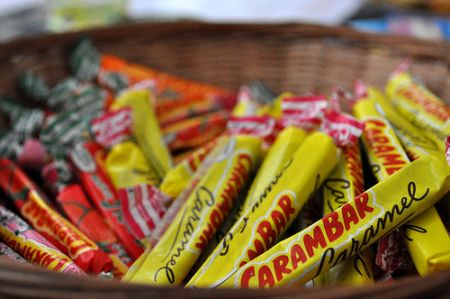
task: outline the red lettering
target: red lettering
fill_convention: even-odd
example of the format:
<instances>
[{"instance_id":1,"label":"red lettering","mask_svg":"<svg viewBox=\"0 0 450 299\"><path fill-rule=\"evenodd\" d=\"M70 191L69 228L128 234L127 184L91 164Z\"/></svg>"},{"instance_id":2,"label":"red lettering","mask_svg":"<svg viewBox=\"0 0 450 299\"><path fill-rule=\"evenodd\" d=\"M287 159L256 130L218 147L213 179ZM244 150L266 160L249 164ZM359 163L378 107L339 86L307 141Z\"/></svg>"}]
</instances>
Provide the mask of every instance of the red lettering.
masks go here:
<instances>
[{"instance_id":1,"label":"red lettering","mask_svg":"<svg viewBox=\"0 0 450 299\"><path fill-rule=\"evenodd\" d=\"M258 274L259 288L272 287L273 287L275 283L273 275L270 269L267 265L263 265L258 271Z\"/></svg>"},{"instance_id":2,"label":"red lettering","mask_svg":"<svg viewBox=\"0 0 450 299\"><path fill-rule=\"evenodd\" d=\"M266 220L263 220L258 226L257 231L264 241L266 249L270 247L275 241L277 237L277 235L275 231L272 227L270 222Z\"/></svg>"},{"instance_id":3,"label":"red lettering","mask_svg":"<svg viewBox=\"0 0 450 299\"><path fill-rule=\"evenodd\" d=\"M283 274L287 274L291 273L292 270L287 268L287 266L289 262L289 258L286 256L283 255L278 257L273 260L274 270L276 277L277 281L281 281Z\"/></svg>"},{"instance_id":4,"label":"red lettering","mask_svg":"<svg viewBox=\"0 0 450 299\"><path fill-rule=\"evenodd\" d=\"M303 241L305 249L309 256L310 257L314 256L314 248L318 249L319 245L320 247L325 248L327 244L320 226L315 226L313 230L313 236L307 233L303 236Z\"/></svg>"},{"instance_id":5,"label":"red lettering","mask_svg":"<svg viewBox=\"0 0 450 299\"><path fill-rule=\"evenodd\" d=\"M255 270L254 266L251 266L244 270L244 271L241 277L241 281L240 286L243 288L249 288L249 283L250 279L254 277L255 275Z\"/></svg>"},{"instance_id":6,"label":"red lettering","mask_svg":"<svg viewBox=\"0 0 450 299\"><path fill-rule=\"evenodd\" d=\"M358 212L358 214L361 219L365 218L366 214L366 212L371 213L374 209L374 208L369 206L368 203L369 198L367 193L364 193L354 199L355 205Z\"/></svg>"},{"instance_id":7,"label":"red lettering","mask_svg":"<svg viewBox=\"0 0 450 299\"><path fill-rule=\"evenodd\" d=\"M343 234L344 230L343 226L341 222L339 222L339 216L337 212L331 212L321 220L324 226L325 231L327 235L329 242L333 242L337 239Z\"/></svg>"},{"instance_id":8,"label":"red lettering","mask_svg":"<svg viewBox=\"0 0 450 299\"><path fill-rule=\"evenodd\" d=\"M387 167L386 170L387 174L390 175L394 174L396 172L401 169L403 168L401 167Z\"/></svg>"},{"instance_id":9,"label":"red lettering","mask_svg":"<svg viewBox=\"0 0 450 299\"><path fill-rule=\"evenodd\" d=\"M359 220L353 207L349 204L346 204L342 206L342 216L345 228L345 230L347 230L348 231L350 227L350 223L358 224Z\"/></svg>"},{"instance_id":10,"label":"red lettering","mask_svg":"<svg viewBox=\"0 0 450 299\"><path fill-rule=\"evenodd\" d=\"M392 154L380 155L380 159L384 160L383 161L382 164L387 166L392 165L405 165L410 161L405 161L403 157L399 154L398 153L394 153Z\"/></svg>"},{"instance_id":11,"label":"red lettering","mask_svg":"<svg viewBox=\"0 0 450 299\"><path fill-rule=\"evenodd\" d=\"M282 209L284 214L286 217L287 221L289 221L290 217L291 214L295 214L295 210L296 209L292 208L291 201L290 197L286 195L284 196L282 196L279 201L278 204L281 208Z\"/></svg>"},{"instance_id":12,"label":"red lettering","mask_svg":"<svg viewBox=\"0 0 450 299\"><path fill-rule=\"evenodd\" d=\"M277 234L280 235L281 233L281 232L286 225L286 221L282 213L276 210L271 213L271 217L274 223L277 230Z\"/></svg>"},{"instance_id":13,"label":"red lettering","mask_svg":"<svg viewBox=\"0 0 450 299\"><path fill-rule=\"evenodd\" d=\"M290 254L291 252L291 256L292 266L294 270L297 269L298 265L299 262L303 263L302 264L306 262L307 259L304 251L300 245L299 244L295 244L292 248Z\"/></svg>"},{"instance_id":14,"label":"red lettering","mask_svg":"<svg viewBox=\"0 0 450 299\"><path fill-rule=\"evenodd\" d=\"M373 148L374 153L377 154L393 151L395 150L395 147L387 145L374 145Z\"/></svg>"}]
</instances>

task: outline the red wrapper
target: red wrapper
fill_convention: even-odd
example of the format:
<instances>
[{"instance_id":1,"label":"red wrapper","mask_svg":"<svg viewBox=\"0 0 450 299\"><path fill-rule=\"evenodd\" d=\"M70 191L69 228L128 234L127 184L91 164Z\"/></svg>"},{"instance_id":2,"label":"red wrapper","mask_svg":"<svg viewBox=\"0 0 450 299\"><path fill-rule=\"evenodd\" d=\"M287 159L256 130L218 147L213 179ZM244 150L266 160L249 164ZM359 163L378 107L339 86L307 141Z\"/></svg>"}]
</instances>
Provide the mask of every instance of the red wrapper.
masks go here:
<instances>
[{"instance_id":1,"label":"red wrapper","mask_svg":"<svg viewBox=\"0 0 450 299\"><path fill-rule=\"evenodd\" d=\"M119 241L114 233L105 222L101 214L90 203L81 187L77 184L71 184L62 189L57 196L57 201L68 218L84 233L99 246L102 250L110 255L116 256L119 260L113 258L113 273L115 277L120 278L125 274L123 269L131 266L132 261L126 252L123 245ZM117 265L120 260L121 264Z\"/></svg>"},{"instance_id":2,"label":"red wrapper","mask_svg":"<svg viewBox=\"0 0 450 299\"><path fill-rule=\"evenodd\" d=\"M171 200L155 187L147 184L140 184L132 187L119 189L118 193L121 203L123 217L128 227L137 239L149 238L157 223L160 222L166 210L165 204Z\"/></svg>"},{"instance_id":3,"label":"red wrapper","mask_svg":"<svg viewBox=\"0 0 450 299\"><path fill-rule=\"evenodd\" d=\"M225 131L228 117L228 113L223 111L222 111L212 113L199 116L175 123L162 129L165 142L171 151L192 148L204 144Z\"/></svg>"},{"instance_id":4,"label":"red wrapper","mask_svg":"<svg viewBox=\"0 0 450 299\"><path fill-rule=\"evenodd\" d=\"M12 161L5 159L0 159L0 186L13 200L13 202L24 218L39 232L73 260L84 271L97 274L103 271L110 271L112 267L112 263L109 257L93 242L68 221L65 219L48 204L43 194L27 176L24 172L15 165Z\"/></svg>"},{"instance_id":5,"label":"red wrapper","mask_svg":"<svg viewBox=\"0 0 450 299\"><path fill-rule=\"evenodd\" d=\"M268 116L231 116L227 123L227 134L232 135L249 135L259 137L264 140L264 146L270 146L274 142L277 135L283 128L282 124L272 117Z\"/></svg>"},{"instance_id":6,"label":"red wrapper","mask_svg":"<svg viewBox=\"0 0 450 299\"><path fill-rule=\"evenodd\" d=\"M104 147L109 148L119 143L132 137L132 127L133 123L132 116L132 112L130 108L123 108L110 112L106 113L99 117L92 120L90 128L92 134L96 142Z\"/></svg>"},{"instance_id":7,"label":"red wrapper","mask_svg":"<svg viewBox=\"0 0 450 299\"><path fill-rule=\"evenodd\" d=\"M89 196L108 224L112 228L130 256L135 260L143 253L143 249L139 242L128 230L123 220L120 201L109 179L106 175L104 169L103 162L105 154L102 148L97 144L93 142L87 142L78 144L71 153L71 159L75 166L76 172L84 188Z\"/></svg>"},{"instance_id":8,"label":"red wrapper","mask_svg":"<svg viewBox=\"0 0 450 299\"><path fill-rule=\"evenodd\" d=\"M283 98L282 103L282 121L284 126L295 126L307 130L319 129L325 111L328 107L328 103L326 97L321 95L313 95L309 96L295 97Z\"/></svg>"}]
</instances>

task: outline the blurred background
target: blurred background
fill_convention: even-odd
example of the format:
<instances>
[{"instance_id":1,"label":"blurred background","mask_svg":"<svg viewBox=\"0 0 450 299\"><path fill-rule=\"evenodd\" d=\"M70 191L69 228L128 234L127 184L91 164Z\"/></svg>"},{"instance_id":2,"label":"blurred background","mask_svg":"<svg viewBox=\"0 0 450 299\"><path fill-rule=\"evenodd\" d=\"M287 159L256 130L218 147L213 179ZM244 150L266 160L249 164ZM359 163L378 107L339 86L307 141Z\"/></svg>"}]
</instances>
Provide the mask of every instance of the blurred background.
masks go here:
<instances>
[{"instance_id":1,"label":"blurred background","mask_svg":"<svg viewBox=\"0 0 450 299\"><path fill-rule=\"evenodd\" d=\"M406 35L425 39L450 40L450 0L288 0L279 1L265 0L230 0L224 1L202 0L93 0L0 0L0 43L19 37L40 34L46 32L63 32L128 22L196 20L208 22L272 23L283 22L291 22L321 24L333 26L344 25L364 31L376 32L382 34Z\"/></svg>"}]
</instances>

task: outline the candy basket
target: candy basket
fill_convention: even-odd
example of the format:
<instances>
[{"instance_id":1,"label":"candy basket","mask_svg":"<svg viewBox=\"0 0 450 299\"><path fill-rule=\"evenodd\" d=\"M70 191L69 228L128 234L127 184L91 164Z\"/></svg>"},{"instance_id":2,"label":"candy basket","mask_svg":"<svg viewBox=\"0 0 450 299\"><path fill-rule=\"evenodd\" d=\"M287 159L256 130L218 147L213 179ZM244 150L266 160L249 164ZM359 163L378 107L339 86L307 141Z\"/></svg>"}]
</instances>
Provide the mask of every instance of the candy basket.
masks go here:
<instances>
[{"instance_id":1,"label":"candy basket","mask_svg":"<svg viewBox=\"0 0 450 299\"><path fill-rule=\"evenodd\" d=\"M73 33L28 38L0 45L0 93L16 94L17 77L24 69L31 69L43 75L50 85L68 74L67 60L69 47L81 36L89 36L100 50L183 77L207 82L235 90L242 84L256 78L262 79L274 90L301 93L317 90L328 94L334 85L350 88L355 78L361 78L378 87L383 87L390 72L404 57L411 57L414 62L412 70L428 87L450 104L450 44L397 37L365 34L344 28L331 28L307 25L229 25L183 22L170 24L144 23ZM68 276L33 267L16 265L0 258L0 298L174 298L178 297L189 298L268 298L272 297L319 298L373 297L394 298L448 298L450 294L450 271L444 272L424 278L416 277L407 277L394 282L385 282L363 287L342 287L307 289L291 288L264 290L187 290L176 288L155 288L138 285L124 284L113 281L101 281L93 278Z\"/></svg>"}]
</instances>

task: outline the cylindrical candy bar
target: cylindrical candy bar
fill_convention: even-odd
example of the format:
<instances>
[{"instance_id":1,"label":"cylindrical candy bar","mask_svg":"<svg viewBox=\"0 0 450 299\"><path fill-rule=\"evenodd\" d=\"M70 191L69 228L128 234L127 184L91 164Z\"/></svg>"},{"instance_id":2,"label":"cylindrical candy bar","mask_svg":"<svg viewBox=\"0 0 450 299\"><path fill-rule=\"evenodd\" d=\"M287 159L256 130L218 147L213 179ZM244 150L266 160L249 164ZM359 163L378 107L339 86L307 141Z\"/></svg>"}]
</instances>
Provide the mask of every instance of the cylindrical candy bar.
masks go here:
<instances>
[{"instance_id":1,"label":"cylindrical candy bar","mask_svg":"<svg viewBox=\"0 0 450 299\"><path fill-rule=\"evenodd\" d=\"M343 149L343 154L340 158L337 166L326 179L323 184L322 190L323 204L323 215L325 216L341 207L344 204L350 201L364 191L363 176L360 154L359 143L356 143ZM350 285L357 285L373 283L374 279L372 266L371 253L371 249L366 249L332 268L315 279L314 284L331 285L341 284Z\"/></svg>"},{"instance_id":2,"label":"cylindrical candy bar","mask_svg":"<svg viewBox=\"0 0 450 299\"><path fill-rule=\"evenodd\" d=\"M429 138L436 142L441 150L445 150L445 140L450 134L450 107L447 106L444 101L439 98L430 91L424 86L414 81L410 73L402 70L394 72L387 83L386 92L402 115L414 125L421 129Z\"/></svg>"},{"instance_id":3,"label":"cylindrical candy bar","mask_svg":"<svg viewBox=\"0 0 450 299\"><path fill-rule=\"evenodd\" d=\"M205 144L198 149L191 153L179 163L174 167L167 172L160 186L160 190L164 193L173 198L177 198L180 194L185 188L197 169L208 154L218 143L219 137Z\"/></svg>"},{"instance_id":4,"label":"cylindrical candy bar","mask_svg":"<svg viewBox=\"0 0 450 299\"><path fill-rule=\"evenodd\" d=\"M337 149L333 142L332 138L325 134L317 132L309 136L291 156L279 171L275 173L264 173L271 179L264 179L267 183L259 193L253 193L252 204L232 227L199 270L189 282L187 286L204 287L215 287L220 285L231 275L244 265L262 254L273 246L281 235L293 221L309 197L313 194L337 163Z\"/></svg>"},{"instance_id":5,"label":"cylindrical candy bar","mask_svg":"<svg viewBox=\"0 0 450 299\"><path fill-rule=\"evenodd\" d=\"M124 246L128 254L135 260L142 254L143 250L138 241L127 229L122 218L121 206L115 190L112 186L110 181L106 175L103 168L104 150L97 144L92 142L78 143L71 153L70 157L75 166L77 174L86 192L106 221Z\"/></svg>"},{"instance_id":6,"label":"cylindrical candy bar","mask_svg":"<svg viewBox=\"0 0 450 299\"><path fill-rule=\"evenodd\" d=\"M121 94L116 100L111 107L112 110L128 107L132 110L133 124L133 134L152 167L161 180L172 165L171 157L162 139L162 137L156 117L150 103L150 92L143 90L136 91L132 91Z\"/></svg>"},{"instance_id":7,"label":"cylindrical candy bar","mask_svg":"<svg viewBox=\"0 0 450 299\"><path fill-rule=\"evenodd\" d=\"M85 271L97 274L103 271L109 271L111 268L111 261L106 254L99 249L97 245L88 238L73 225L56 212L47 202L42 193L31 181L14 163L6 159L0 159L0 186L13 200L13 202L24 218L38 231L69 256L79 267Z\"/></svg>"},{"instance_id":8,"label":"cylindrical candy bar","mask_svg":"<svg viewBox=\"0 0 450 299\"><path fill-rule=\"evenodd\" d=\"M5 257L18 263L22 264L26 264L29 262L21 256L19 254L4 243L0 241L0 257Z\"/></svg>"},{"instance_id":9,"label":"cylindrical candy bar","mask_svg":"<svg viewBox=\"0 0 450 299\"><path fill-rule=\"evenodd\" d=\"M112 261L112 271L115 278L120 278L125 274L132 262L131 258L127 254L123 246L118 240L114 233L105 222L101 215L92 205L87 198L84 192L78 184L71 184L62 188L58 194L56 200L69 219L84 233L101 248L104 252L108 254Z\"/></svg>"},{"instance_id":10,"label":"cylindrical candy bar","mask_svg":"<svg viewBox=\"0 0 450 299\"><path fill-rule=\"evenodd\" d=\"M367 96L356 103L354 107L354 112L360 120L364 120L366 126L364 130L363 139L374 173L380 182L403 167L402 164L409 163L409 159L400 144L390 124L381 116L386 114L378 103L383 102L382 95L373 88L369 88ZM409 252L417 269L421 275L425 275L437 270L447 267L450 263L450 239L443 223L434 207L413 219L402 227ZM377 264L385 268L386 263L384 255L388 255L389 243L388 239L393 237L382 238L380 246L387 253L379 252L377 258ZM441 246L436 246L432 239L440 240ZM379 169L375 169L373 165L377 165ZM438 152L435 155L444 156ZM420 155L420 150L415 153ZM436 256L441 258L436 260ZM427 154L421 154L423 157ZM398 258L401 258L400 253Z\"/></svg>"},{"instance_id":11,"label":"cylindrical candy bar","mask_svg":"<svg viewBox=\"0 0 450 299\"><path fill-rule=\"evenodd\" d=\"M304 230L280 242L258 257L246 264L222 283L219 287L239 287L266 288L278 286L300 286L372 244L381 237L432 206L447 193L450 187L450 169L444 159L432 156L419 159L409 164L390 177L374 186Z\"/></svg>"},{"instance_id":12,"label":"cylindrical candy bar","mask_svg":"<svg viewBox=\"0 0 450 299\"><path fill-rule=\"evenodd\" d=\"M81 275L84 272L70 259L39 233L29 226L26 222L16 215L2 206L0 206L0 239L7 245L27 260L33 263L51 270Z\"/></svg>"},{"instance_id":13,"label":"cylindrical candy bar","mask_svg":"<svg viewBox=\"0 0 450 299\"><path fill-rule=\"evenodd\" d=\"M144 183L156 186L159 184L160 180L159 176L149 164L149 163L140 147L134 142L130 141L126 141L113 146L107 155L105 162L105 169L114 186L116 189L132 187L136 185Z\"/></svg>"},{"instance_id":14,"label":"cylindrical candy bar","mask_svg":"<svg viewBox=\"0 0 450 299\"><path fill-rule=\"evenodd\" d=\"M179 285L183 280L224 220L238 195L244 186L261 154L261 142L258 138L249 136L234 136L229 138L227 145L203 178L189 197L181 210L159 242L148 254L135 271L131 271L123 278L127 281L158 285Z\"/></svg>"},{"instance_id":15,"label":"cylindrical candy bar","mask_svg":"<svg viewBox=\"0 0 450 299\"><path fill-rule=\"evenodd\" d=\"M225 131L228 117L228 113L223 111L219 111L206 114L175 123L162 129L162 134L163 132L165 142L170 150L173 151L187 149L202 145L221 134Z\"/></svg>"},{"instance_id":16,"label":"cylindrical candy bar","mask_svg":"<svg viewBox=\"0 0 450 299\"><path fill-rule=\"evenodd\" d=\"M273 175L279 173L292 156L298 149L307 136L306 132L304 130L294 127L288 127L279 133L273 145L269 149L262 164L258 170L257 174L253 181L245 201L241 210L245 211L250 207L258 200L258 196L263 193L264 189L268 186L273 177Z\"/></svg>"}]
</instances>

